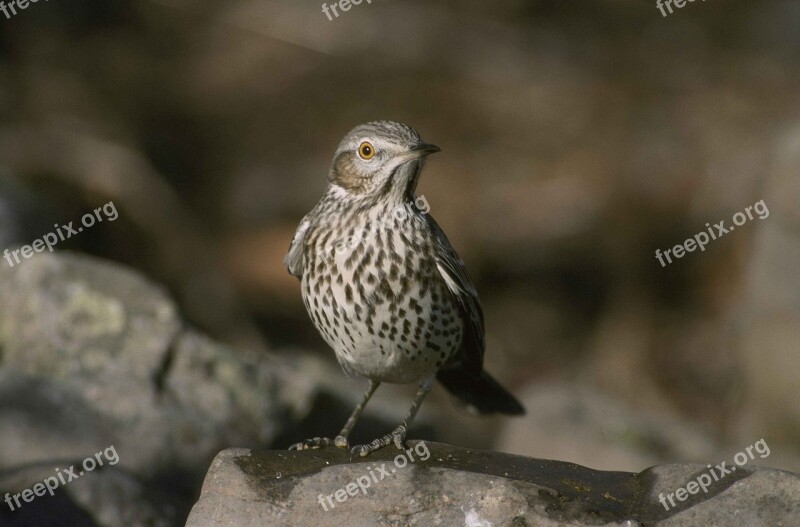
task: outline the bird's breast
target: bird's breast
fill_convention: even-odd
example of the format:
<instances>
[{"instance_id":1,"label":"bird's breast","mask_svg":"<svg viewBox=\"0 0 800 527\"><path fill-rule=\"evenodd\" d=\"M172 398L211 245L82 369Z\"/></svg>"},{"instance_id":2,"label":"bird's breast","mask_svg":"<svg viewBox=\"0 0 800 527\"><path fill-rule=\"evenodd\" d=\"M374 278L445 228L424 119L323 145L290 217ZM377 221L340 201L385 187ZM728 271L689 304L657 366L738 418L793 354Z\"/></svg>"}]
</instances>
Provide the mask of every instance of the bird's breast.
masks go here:
<instances>
[{"instance_id":1,"label":"bird's breast","mask_svg":"<svg viewBox=\"0 0 800 527\"><path fill-rule=\"evenodd\" d=\"M460 344L463 327L454 299L438 273L433 245L426 240L421 225L399 226L371 221L313 234L303 277L303 298L312 319L345 368L365 376L395 382L411 382L442 365Z\"/></svg>"}]
</instances>

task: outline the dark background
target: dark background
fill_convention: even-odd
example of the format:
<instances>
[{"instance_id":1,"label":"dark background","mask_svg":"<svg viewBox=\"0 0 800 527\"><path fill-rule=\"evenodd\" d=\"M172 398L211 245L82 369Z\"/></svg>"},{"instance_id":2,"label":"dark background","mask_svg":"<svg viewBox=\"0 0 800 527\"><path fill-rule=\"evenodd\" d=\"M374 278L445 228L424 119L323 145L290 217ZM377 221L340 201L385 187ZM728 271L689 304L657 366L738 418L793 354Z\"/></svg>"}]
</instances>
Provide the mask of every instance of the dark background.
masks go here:
<instances>
[{"instance_id":1,"label":"dark background","mask_svg":"<svg viewBox=\"0 0 800 527\"><path fill-rule=\"evenodd\" d=\"M32 5L8 21L0 13L0 222L3 248L27 242L113 199L121 215L59 245L133 267L170 290L188 323L219 340L261 353L320 358L334 376L343 375L303 309L297 280L287 274L282 261L297 223L321 195L332 154L341 137L356 124L381 118L406 122L443 151L430 159L418 189L466 262L483 300L487 329L486 367L525 402L529 415L521 419L476 419L457 413L437 387L411 434L464 445L567 460L602 469L639 470L661 461L719 461L765 437L772 454L757 464L800 471L800 213L800 5L794 0L692 2L664 18L651 1L427 1L373 0L328 21L317 1L228 0L94 1L53 0ZM663 251L762 199L771 212L663 268L653 255ZM378 397L398 420L411 401L412 387L380 390ZM299 434L330 435L340 426L311 420L267 447L283 448ZM363 384L342 383L346 397L358 397ZM355 435L367 440L375 427Z\"/></svg>"}]
</instances>

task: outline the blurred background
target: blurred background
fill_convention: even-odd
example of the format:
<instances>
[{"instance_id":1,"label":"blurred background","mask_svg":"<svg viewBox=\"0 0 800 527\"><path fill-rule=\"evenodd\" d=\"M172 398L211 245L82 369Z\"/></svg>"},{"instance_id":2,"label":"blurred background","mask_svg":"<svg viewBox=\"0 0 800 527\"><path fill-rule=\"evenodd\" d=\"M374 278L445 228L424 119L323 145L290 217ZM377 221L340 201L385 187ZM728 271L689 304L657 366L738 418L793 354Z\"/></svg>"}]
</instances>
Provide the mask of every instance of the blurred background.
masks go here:
<instances>
[{"instance_id":1,"label":"blurred background","mask_svg":"<svg viewBox=\"0 0 800 527\"><path fill-rule=\"evenodd\" d=\"M116 443L124 476L98 490L40 499L11 514L1 506L0 525L47 524L27 514L75 514L74 525L116 525L111 518L140 499L125 525L181 525L214 453L229 446L283 448L308 436L336 434L366 385L346 379L304 311L298 283L281 263L297 224L322 195L329 164L341 136L358 123L388 118L409 124L443 151L430 159L418 189L470 269L483 302L487 331L486 367L526 404L527 417L478 419L458 413L441 387L433 390L409 436L582 464L597 469L639 471L653 464L678 461L720 462L764 437L772 453L755 464L800 471L800 5L792 0L693 2L664 18L652 0L559 1L555 0L372 0L328 20L317 0L75 0L39 2L0 22L0 249L20 247L112 200L120 216L58 244L58 255L38 254L0 275L0 491L31 486L30 468L48 462L46 472ZM116 314L103 299L64 318L70 297L92 289L113 291L124 328L159 334L136 316L130 302L151 291L175 318L143 377L155 387L136 411L139 370L144 348L53 337ZM663 251L762 199L770 212L663 268L654 255ZM410 403L415 387L382 387L352 440L370 440L394 427ZM271 409L226 414L210 433L199 425L229 412L209 402L192 428L161 436L226 381L219 398L233 407L263 397ZM246 379L268 379L243 396L236 391L248 383L198 358L212 341ZM164 392L181 404L132 432L126 426L162 405ZM95 496L113 489L120 510L101 512ZM194 381L182 385L172 373L183 358ZM94 371L83 363L89 350L101 357ZM206 436L215 438L188 456L184 443L201 444ZM175 335L188 332L193 344L175 346Z\"/></svg>"}]
</instances>

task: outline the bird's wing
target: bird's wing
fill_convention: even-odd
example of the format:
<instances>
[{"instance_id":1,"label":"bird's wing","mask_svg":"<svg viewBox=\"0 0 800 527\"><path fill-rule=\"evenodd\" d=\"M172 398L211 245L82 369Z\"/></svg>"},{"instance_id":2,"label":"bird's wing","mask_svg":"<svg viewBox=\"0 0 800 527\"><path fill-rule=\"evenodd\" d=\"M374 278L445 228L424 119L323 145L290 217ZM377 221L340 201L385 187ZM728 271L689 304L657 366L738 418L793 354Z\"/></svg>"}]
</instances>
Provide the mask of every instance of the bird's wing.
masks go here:
<instances>
[{"instance_id":1,"label":"bird's wing","mask_svg":"<svg viewBox=\"0 0 800 527\"><path fill-rule=\"evenodd\" d=\"M304 241L306 233L311 223L307 215L301 222L292 240L289 251L283 261L287 267L289 273L295 277L302 278L303 266L303 259Z\"/></svg>"},{"instance_id":2,"label":"bird's wing","mask_svg":"<svg viewBox=\"0 0 800 527\"><path fill-rule=\"evenodd\" d=\"M453 248L443 231L430 214L425 214L426 219L436 242L436 260L437 268L448 288L458 300L461 316L465 326L464 334L460 351L453 359L468 369L477 373L482 370L485 345L484 340L484 319L477 292L466 271L465 264Z\"/></svg>"}]
</instances>

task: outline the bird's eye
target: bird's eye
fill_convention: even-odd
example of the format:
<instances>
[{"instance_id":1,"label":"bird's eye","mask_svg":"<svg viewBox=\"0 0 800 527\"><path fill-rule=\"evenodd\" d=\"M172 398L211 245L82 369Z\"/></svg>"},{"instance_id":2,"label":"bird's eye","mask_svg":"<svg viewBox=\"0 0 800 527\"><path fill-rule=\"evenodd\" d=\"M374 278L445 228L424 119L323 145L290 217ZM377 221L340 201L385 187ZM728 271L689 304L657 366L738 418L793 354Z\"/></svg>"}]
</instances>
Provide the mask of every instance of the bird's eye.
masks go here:
<instances>
[{"instance_id":1,"label":"bird's eye","mask_svg":"<svg viewBox=\"0 0 800 527\"><path fill-rule=\"evenodd\" d=\"M368 160L374 157L375 153L375 149L371 143L366 141L361 143L358 149L358 153L361 158L365 160Z\"/></svg>"}]
</instances>

